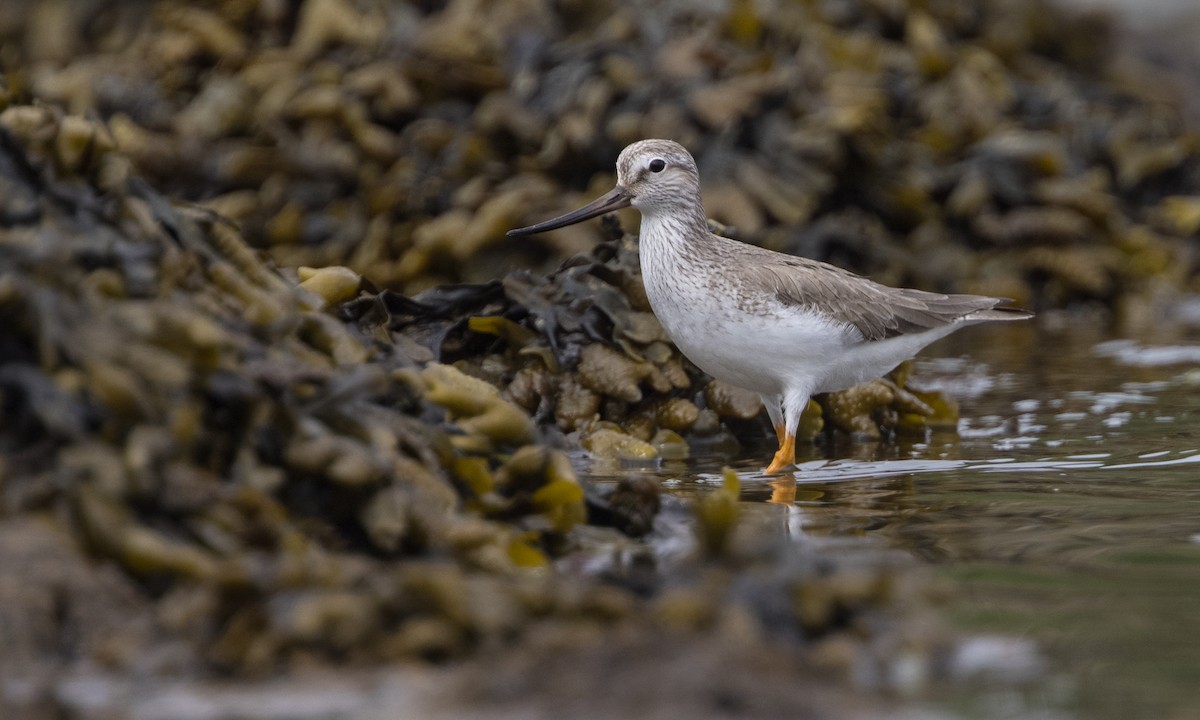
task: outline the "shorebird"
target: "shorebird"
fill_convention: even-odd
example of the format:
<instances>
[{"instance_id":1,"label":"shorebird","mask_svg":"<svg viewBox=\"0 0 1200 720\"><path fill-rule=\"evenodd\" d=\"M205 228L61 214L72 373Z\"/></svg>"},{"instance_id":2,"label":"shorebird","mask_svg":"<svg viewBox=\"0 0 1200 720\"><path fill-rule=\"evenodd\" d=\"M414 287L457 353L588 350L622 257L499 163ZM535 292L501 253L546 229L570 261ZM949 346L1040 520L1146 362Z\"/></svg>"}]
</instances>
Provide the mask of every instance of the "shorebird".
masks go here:
<instances>
[{"instance_id":1,"label":"shorebird","mask_svg":"<svg viewBox=\"0 0 1200 720\"><path fill-rule=\"evenodd\" d=\"M641 212L640 265L651 308L675 344L690 361L714 378L759 393L776 433L780 447L764 472L777 475L795 464L795 438L801 415L812 394L843 389L882 376L931 343L962 327L984 321L1029 319L1033 313L1002 305L1008 299L964 294L949 295L887 286L826 263L784 254L710 233L702 202L698 167L686 148L670 140L650 139L628 145L617 158L617 184L612 191L579 209L547 221L507 232L509 236L529 235L563 227L632 205Z\"/></svg>"}]
</instances>

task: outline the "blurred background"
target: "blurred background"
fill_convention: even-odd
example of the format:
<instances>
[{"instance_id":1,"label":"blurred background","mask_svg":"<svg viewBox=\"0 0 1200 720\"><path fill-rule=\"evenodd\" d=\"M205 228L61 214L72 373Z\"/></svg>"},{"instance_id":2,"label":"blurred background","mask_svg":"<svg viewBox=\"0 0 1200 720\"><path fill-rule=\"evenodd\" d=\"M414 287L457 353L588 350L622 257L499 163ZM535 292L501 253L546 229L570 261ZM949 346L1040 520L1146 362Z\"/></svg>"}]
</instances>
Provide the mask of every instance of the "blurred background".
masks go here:
<instances>
[{"instance_id":1,"label":"blurred background","mask_svg":"<svg viewBox=\"0 0 1200 720\"><path fill-rule=\"evenodd\" d=\"M378 0L225 0L197 3L84 0L12 0L0 10L0 60L12 98L31 98L106 120L114 141L151 185L175 198L202 204L235 221L250 241L284 266L346 264L378 285L409 293L444 282L488 280L518 266L546 270L598 240L595 224L515 242L502 232L576 205L610 187L616 153L636 138L669 137L687 145L701 164L708 212L744 240L840 264L887 283L1001 295L1041 309L1091 304L1133 325L1159 309L1164 295L1194 286L1196 259L1180 242L1200 229L1200 162L1184 117L1195 114L1196 10L1187 1L999 0L904 2L889 0L638 2L619 0L546 0L382 2Z\"/></svg>"}]
</instances>

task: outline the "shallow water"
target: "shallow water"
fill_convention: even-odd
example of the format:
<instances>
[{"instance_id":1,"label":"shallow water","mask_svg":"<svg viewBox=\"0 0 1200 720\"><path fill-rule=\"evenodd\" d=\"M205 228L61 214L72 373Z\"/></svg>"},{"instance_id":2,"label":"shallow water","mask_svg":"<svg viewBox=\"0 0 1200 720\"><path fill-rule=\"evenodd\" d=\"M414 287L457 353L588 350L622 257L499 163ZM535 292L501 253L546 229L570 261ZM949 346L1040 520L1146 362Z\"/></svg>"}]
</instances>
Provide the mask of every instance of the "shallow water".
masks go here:
<instances>
[{"instance_id":1,"label":"shallow water","mask_svg":"<svg viewBox=\"0 0 1200 720\"><path fill-rule=\"evenodd\" d=\"M764 478L758 471L773 450L765 443L734 458L707 458L662 469L669 491L691 496L717 484L721 464L730 463L741 474L744 498L751 513L792 538L851 537L906 552L934 566L947 583L946 614L958 630L1034 640L1046 661L1030 683L961 683L942 692L934 705L963 717L1200 718L1200 368L1200 339L1176 332L1139 340L1107 338L1077 322L1060 322L1057 331L1031 326L971 328L931 348L919 362L913 385L946 389L961 402L960 434L936 434L923 441L807 448L794 480Z\"/></svg>"}]
</instances>

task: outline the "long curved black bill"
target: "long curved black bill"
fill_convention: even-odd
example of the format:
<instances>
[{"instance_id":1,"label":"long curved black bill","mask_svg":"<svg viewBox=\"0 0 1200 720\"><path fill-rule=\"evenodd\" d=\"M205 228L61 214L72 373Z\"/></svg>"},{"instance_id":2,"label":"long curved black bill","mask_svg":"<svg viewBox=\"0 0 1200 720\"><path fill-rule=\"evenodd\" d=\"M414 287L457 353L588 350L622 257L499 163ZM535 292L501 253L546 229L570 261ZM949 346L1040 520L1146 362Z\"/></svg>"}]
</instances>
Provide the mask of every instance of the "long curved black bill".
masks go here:
<instances>
[{"instance_id":1,"label":"long curved black bill","mask_svg":"<svg viewBox=\"0 0 1200 720\"><path fill-rule=\"evenodd\" d=\"M530 226L509 231L505 234L510 237L529 235L547 231L578 223L591 218L630 206L632 196L623 188L618 186L603 196L578 209L553 219Z\"/></svg>"}]
</instances>

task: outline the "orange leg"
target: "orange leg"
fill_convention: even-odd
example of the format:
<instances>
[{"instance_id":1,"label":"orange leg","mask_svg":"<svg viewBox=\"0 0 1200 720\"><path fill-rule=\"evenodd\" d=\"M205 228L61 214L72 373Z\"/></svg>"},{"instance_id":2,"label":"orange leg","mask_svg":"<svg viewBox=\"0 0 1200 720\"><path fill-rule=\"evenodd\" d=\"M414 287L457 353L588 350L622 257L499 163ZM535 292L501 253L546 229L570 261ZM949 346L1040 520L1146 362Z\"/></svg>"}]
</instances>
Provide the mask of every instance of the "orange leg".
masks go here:
<instances>
[{"instance_id":1,"label":"orange leg","mask_svg":"<svg viewBox=\"0 0 1200 720\"><path fill-rule=\"evenodd\" d=\"M771 463L765 470L765 474L778 474L783 472L795 463L795 436L785 430L781 433L780 446Z\"/></svg>"},{"instance_id":2,"label":"orange leg","mask_svg":"<svg viewBox=\"0 0 1200 720\"><path fill-rule=\"evenodd\" d=\"M785 423L781 422L777 424L774 424L774 429L776 433L778 442L781 447L785 443L786 429Z\"/></svg>"}]
</instances>

